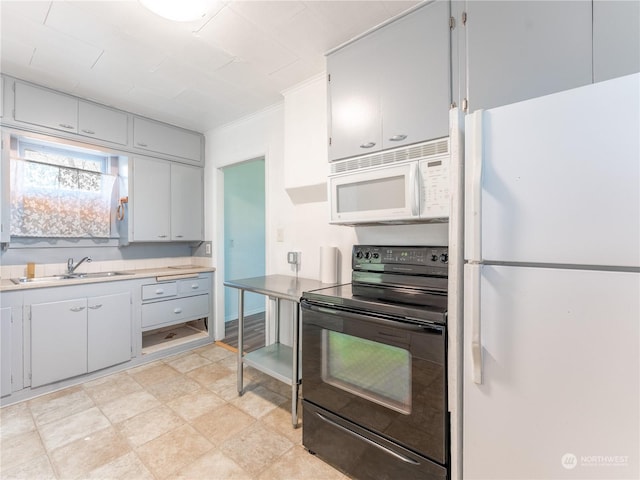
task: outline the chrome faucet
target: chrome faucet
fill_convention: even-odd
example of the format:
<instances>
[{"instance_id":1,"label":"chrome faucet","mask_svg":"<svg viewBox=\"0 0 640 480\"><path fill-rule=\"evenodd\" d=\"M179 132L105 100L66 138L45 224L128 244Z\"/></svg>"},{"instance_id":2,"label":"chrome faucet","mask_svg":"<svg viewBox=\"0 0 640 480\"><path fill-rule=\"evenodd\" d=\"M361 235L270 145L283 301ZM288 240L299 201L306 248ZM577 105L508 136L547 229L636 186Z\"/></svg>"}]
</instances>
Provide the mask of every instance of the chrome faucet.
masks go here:
<instances>
[{"instance_id":1,"label":"chrome faucet","mask_svg":"<svg viewBox=\"0 0 640 480\"><path fill-rule=\"evenodd\" d=\"M73 258L68 258L67 265L67 274L70 275L74 274L75 271L82 263L86 262L85 261L89 263L93 260L88 256L83 258L75 265L73 263Z\"/></svg>"}]
</instances>

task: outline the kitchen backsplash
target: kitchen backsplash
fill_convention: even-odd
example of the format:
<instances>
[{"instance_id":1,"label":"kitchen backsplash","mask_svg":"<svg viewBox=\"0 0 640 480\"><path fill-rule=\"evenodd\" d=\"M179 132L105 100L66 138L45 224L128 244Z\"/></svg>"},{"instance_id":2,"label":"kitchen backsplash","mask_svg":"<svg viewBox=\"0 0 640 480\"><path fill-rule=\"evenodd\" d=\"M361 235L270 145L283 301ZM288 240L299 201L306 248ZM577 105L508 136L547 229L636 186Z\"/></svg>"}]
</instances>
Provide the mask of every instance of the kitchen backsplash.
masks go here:
<instances>
[{"instance_id":1,"label":"kitchen backsplash","mask_svg":"<svg viewBox=\"0 0 640 480\"><path fill-rule=\"evenodd\" d=\"M210 257L192 257L178 257L124 260L100 261L94 261L90 263L84 263L78 268L77 272L82 273L87 273L111 271L121 271L147 269L183 265L196 265L206 267L212 266ZM56 275L62 274L66 272L67 266L66 262L62 263L36 264L35 269L35 276L38 277ZM0 267L0 277L4 279L9 278L16 278L26 276L27 264L21 265L4 265Z\"/></svg>"}]
</instances>

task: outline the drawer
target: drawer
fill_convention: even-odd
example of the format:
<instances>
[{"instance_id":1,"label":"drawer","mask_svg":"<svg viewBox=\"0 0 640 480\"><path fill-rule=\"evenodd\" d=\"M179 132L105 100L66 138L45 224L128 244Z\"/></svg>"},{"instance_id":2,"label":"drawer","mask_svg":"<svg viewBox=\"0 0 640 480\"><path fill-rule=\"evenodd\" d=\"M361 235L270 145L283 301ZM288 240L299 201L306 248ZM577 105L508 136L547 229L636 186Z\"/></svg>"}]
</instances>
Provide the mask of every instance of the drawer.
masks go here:
<instances>
[{"instance_id":1,"label":"drawer","mask_svg":"<svg viewBox=\"0 0 640 480\"><path fill-rule=\"evenodd\" d=\"M202 293L209 293L210 288L210 284L209 277L202 278L198 278L186 279L178 281L178 293L181 295L185 294Z\"/></svg>"},{"instance_id":2,"label":"drawer","mask_svg":"<svg viewBox=\"0 0 640 480\"><path fill-rule=\"evenodd\" d=\"M209 316L209 294L200 295L157 302L142 305L142 328L147 329L150 327L173 324Z\"/></svg>"},{"instance_id":3,"label":"drawer","mask_svg":"<svg viewBox=\"0 0 640 480\"><path fill-rule=\"evenodd\" d=\"M178 295L177 294L177 287L176 282L169 282L167 283L162 283L147 285L142 285L142 300L149 300L174 296Z\"/></svg>"}]
</instances>

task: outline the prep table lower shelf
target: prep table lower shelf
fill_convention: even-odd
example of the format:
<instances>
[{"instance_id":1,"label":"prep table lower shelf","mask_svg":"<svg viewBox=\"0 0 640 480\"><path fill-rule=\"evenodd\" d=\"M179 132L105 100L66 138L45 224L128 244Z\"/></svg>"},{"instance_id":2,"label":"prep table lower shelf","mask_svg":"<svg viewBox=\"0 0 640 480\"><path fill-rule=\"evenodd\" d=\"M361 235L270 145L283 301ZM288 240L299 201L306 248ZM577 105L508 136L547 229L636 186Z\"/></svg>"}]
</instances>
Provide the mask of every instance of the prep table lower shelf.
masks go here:
<instances>
[{"instance_id":1,"label":"prep table lower shelf","mask_svg":"<svg viewBox=\"0 0 640 480\"><path fill-rule=\"evenodd\" d=\"M289 385L293 384L292 374L293 348L289 346L279 343L275 343L261 348L248 353L243 356L243 363L252 367Z\"/></svg>"}]
</instances>

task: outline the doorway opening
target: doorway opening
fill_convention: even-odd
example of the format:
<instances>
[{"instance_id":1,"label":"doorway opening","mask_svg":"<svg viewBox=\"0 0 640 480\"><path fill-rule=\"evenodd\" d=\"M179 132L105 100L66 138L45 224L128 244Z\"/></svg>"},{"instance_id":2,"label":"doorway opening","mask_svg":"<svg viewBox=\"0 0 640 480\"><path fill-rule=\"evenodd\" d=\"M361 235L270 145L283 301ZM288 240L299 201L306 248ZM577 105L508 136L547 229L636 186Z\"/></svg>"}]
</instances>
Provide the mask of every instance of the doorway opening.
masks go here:
<instances>
[{"instance_id":1,"label":"doorway opening","mask_svg":"<svg viewBox=\"0 0 640 480\"><path fill-rule=\"evenodd\" d=\"M224 280L234 280L253 277L264 276L266 271L266 254L265 235L266 231L265 194L265 161L263 157L222 168L224 179ZM244 303L245 327L245 351L250 351L255 343L256 348L264 345L264 322L266 306L264 296L246 292ZM225 336L223 342L232 347L237 347L238 294L238 290L233 288L225 288L224 303Z\"/></svg>"}]
</instances>

